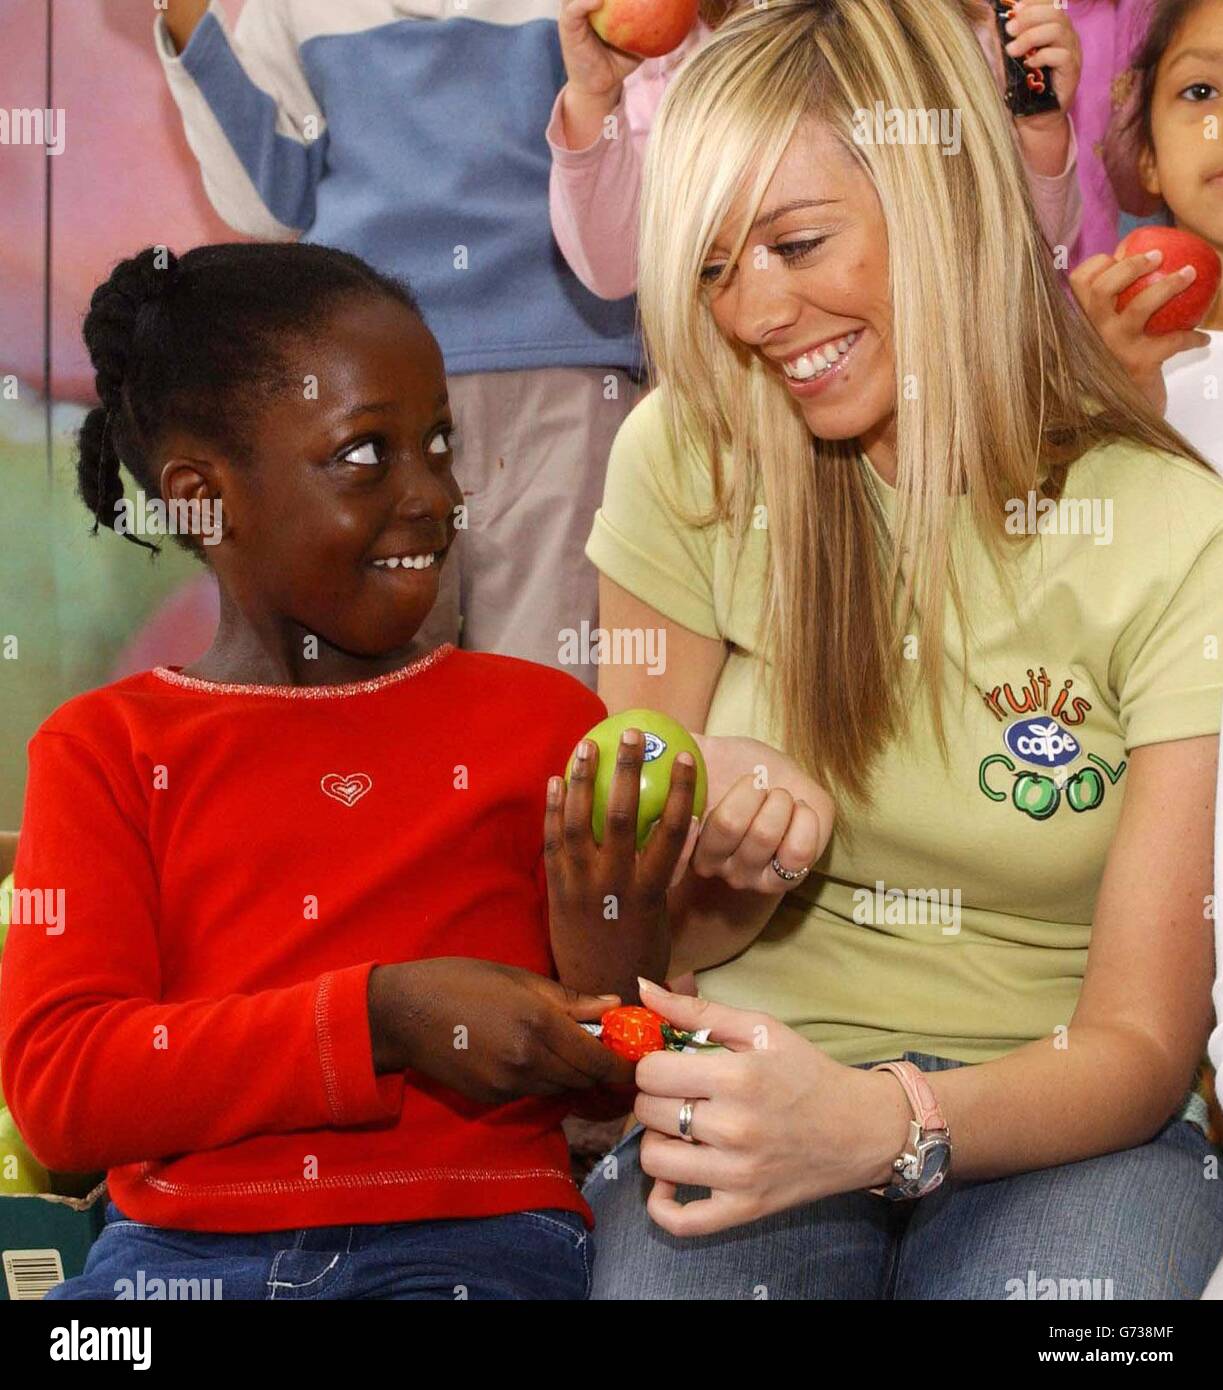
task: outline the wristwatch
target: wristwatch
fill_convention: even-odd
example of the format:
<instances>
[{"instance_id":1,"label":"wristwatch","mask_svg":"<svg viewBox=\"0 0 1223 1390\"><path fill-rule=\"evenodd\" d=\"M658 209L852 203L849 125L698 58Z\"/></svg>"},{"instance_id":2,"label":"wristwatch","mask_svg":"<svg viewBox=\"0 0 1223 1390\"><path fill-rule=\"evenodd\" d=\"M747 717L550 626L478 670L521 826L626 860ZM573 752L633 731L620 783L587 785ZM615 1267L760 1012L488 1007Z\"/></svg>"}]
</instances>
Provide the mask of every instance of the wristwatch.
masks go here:
<instances>
[{"instance_id":1,"label":"wristwatch","mask_svg":"<svg viewBox=\"0 0 1223 1390\"><path fill-rule=\"evenodd\" d=\"M913 1110L908 1142L905 1149L892 1165L893 1173L889 1184L869 1189L872 1193L891 1200L908 1200L926 1196L940 1186L949 1172L952 1149L948 1127L936 1097L919 1069L908 1061L889 1061L871 1069L890 1071L897 1077Z\"/></svg>"}]
</instances>

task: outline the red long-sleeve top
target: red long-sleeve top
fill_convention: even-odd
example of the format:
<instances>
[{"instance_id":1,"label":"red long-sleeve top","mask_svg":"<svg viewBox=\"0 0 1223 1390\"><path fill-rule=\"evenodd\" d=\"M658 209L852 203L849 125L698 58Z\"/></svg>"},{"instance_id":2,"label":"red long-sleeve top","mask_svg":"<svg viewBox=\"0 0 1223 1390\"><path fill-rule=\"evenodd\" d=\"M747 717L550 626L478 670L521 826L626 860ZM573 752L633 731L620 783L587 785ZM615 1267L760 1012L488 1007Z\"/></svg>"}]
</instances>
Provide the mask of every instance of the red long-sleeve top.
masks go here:
<instances>
[{"instance_id":1,"label":"red long-sleeve top","mask_svg":"<svg viewBox=\"0 0 1223 1390\"><path fill-rule=\"evenodd\" d=\"M0 981L0 1073L7 1102L34 1155L55 1171L108 1171L112 1198L131 1219L169 1227L234 1232L491 1214L555 1206L591 1215L570 1177L561 1097L482 1106L415 1073L375 1076L367 1014L368 974L375 964L442 956L482 957L551 975L541 846L546 777L562 770L577 739L607 713L601 701L573 677L523 660L445 647L399 672L354 685L306 688L219 685L160 669L70 700L33 737L16 886L32 890L9 932Z\"/></svg>"}]
</instances>

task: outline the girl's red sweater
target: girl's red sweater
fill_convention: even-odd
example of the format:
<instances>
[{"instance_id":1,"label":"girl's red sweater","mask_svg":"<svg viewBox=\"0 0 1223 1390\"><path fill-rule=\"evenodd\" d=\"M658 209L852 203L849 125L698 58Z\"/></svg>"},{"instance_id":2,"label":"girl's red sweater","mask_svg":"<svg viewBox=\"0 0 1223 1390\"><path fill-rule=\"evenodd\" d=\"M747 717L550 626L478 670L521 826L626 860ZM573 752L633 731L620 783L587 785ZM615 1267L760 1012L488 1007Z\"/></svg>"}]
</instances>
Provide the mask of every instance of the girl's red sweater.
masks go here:
<instances>
[{"instance_id":1,"label":"girl's red sweater","mask_svg":"<svg viewBox=\"0 0 1223 1390\"><path fill-rule=\"evenodd\" d=\"M165 1227L230 1232L487 1215L549 1206L592 1217L570 1177L561 1098L526 1099L495 1107L474 1103L416 1073L375 1076L367 1014L368 974L375 964L443 956L481 957L551 975L541 846L546 777L563 769L575 743L607 711L576 678L523 660L445 647L399 672L355 685L307 688L218 685L165 670L135 676L68 702L34 736L16 872L19 895L4 954L0 1000L0 1074L8 1104L33 1153L52 1170L108 1171L112 1199L132 1219Z\"/></svg>"}]
</instances>

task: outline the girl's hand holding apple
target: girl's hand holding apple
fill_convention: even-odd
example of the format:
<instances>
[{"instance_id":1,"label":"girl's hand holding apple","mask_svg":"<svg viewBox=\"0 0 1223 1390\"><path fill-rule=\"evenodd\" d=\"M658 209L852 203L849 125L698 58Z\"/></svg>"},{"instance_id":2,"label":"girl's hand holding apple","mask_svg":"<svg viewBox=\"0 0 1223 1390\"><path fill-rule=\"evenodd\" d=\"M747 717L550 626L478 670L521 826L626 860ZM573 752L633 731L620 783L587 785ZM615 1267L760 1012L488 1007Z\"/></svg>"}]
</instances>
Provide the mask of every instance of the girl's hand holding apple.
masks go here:
<instances>
[{"instance_id":1,"label":"girl's hand holding apple","mask_svg":"<svg viewBox=\"0 0 1223 1390\"><path fill-rule=\"evenodd\" d=\"M1195 281L1198 272L1192 265L1147 284L1131 297L1124 293L1162 264L1164 257L1160 248L1127 255L1129 237L1118 246L1116 255L1101 254L1083 261L1069 276L1070 284L1080 306L1104 342L1138 388L1161 413L1166 409L1167 397L1162 371L1163 363L1179 352L1209 345L1209 334L1185 328L1154 334L1147 331L1150 320Z\"/></svg>"},{"instance_id":2,"label":"girl's hand holding apple","mask_svg":"<svg viewBox=\"0 0 1223 1390\"><path fill-rule=\"evenodd\" d=\"M665 973L670 954L670 936L664 912L667 890L682 865L682 857L695 838L694 806L698 785L698 766L691 752L680 751L670 763L670 781L664 805L640 851L638 808L642 793L646 740L638 727L628 727L620 738L598 839L593 828L600 747L591 735L580 741L566 781L558 776L549 780L544 835L552 949L559 976L568 985L595 993L610 991L636 1003L636 976Z\"/></svg>"},{"instance_id":3,"label":"girl's hand holding apple","mask_svg":"<svg viewBox=\"0 0 1223 1390\"><path fill-rule=\"evenodd\" d=\"M588 16L602 6L604 0L564 0L558 20L558 30L567 80L562 99L562 113L567 141L571 149L587 149L602 133L602 122L619 104L624 79L641 64L640 57L616 49L603 42L592 27Z\"/></svg>"}]
</instances>

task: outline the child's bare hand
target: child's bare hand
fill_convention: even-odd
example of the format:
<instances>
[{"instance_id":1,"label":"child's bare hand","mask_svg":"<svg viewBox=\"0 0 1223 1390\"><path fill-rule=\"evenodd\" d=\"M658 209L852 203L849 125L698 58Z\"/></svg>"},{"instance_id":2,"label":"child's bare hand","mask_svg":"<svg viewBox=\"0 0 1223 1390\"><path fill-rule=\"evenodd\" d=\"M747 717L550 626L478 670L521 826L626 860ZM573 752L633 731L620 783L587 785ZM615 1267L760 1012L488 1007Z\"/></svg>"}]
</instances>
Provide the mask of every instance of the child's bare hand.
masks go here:
<instances>
[{"instance_id":1,"label":"child's bare hand","mask_svg":"<svg viewBox=\"0 0 1223 1390\"><path fill-rule=\"evenodd\" d=\"M1116 309L1116 296L1159 265L1163 253L1156 251L1120 258L1103 253L1083 261L1068 277L1080 307L1133 382L1162 414L1166 407L1166 389L1162 372L1162 364L1177 353L1210 344L1209 334L1191 330L1148 336L1143 331L1150 316L1184 289L1192 277L1179 272L1163 277L1140 292L1118 313Z\"/></svg>"},{"instance_id":2,"label":"child's bare hand","mask_svg":"<svg viewBox=\"0 0 1223 1390\"><path fill-rule=\"evenodd\" d=\"M1005 47L1008 55L1021 59L1033 71L1046 67L1051 69L1054 90L1062 113L1069 111L1077 91L1082 69L1082 50L1079 38L1067 10L1052 3L1034 3L1026 1L1015 6L1013 14L1006 27L1010 38ZM1037 115L1024 120L1041 120Z\"/></svg>"},{"instance_id":3,"label":"child's bare hand","mask_svg":"<svg viewBox=\"0 0 1223 1390\"><path fill-rule=\"evenodd\" d=\"M374 967L369 980L369 1012L375 1068L378 1072L417 1071L481 1103L501 1104L522 1097L632 1083L633 1065L619 1058L579 1026L579 1020L595 1021L619 1001L580 994L531 971L487 960L456 957L431 959Z\"/></svg>"},{"instance_id":4,"label":"child's bare hand","mask_svg":"<svg viewBox=\"0 0 1223 1390\"><path fill-rule=\"evenodd\" d=\"M624 79L641 64L642 59L614 48L603 42L590 25L588 16L602 7L603 0L564 0L558 22L558 27L563 59L569 84L576 91L585 95L608 98L611 106L615 105Z\"/></svg>"},{"instance_id":5,"label":"child's bare hand","mask_svg":"<svg viewBox=\"0 0 1223 1390\"><path fill-rule=\"evenodd\" d=\"M614 991L629 1002L637 1002L637 977L656 978L665 972L670 956L670 939L664 915L666 892L695 833L692 811L697 770L690 754L680 753L673 764L670 787L663 811L640 852L636 848L638 800L645 745L641 730L629 729L622 735L608 799L602 845L595 841L592 830L593 788L599 753L594 740L584 739L578 749L568 787L559 775L549 781L544 837L552 950L560 978L570 985L596 992Z\"/></svg>"}]
</instances>

